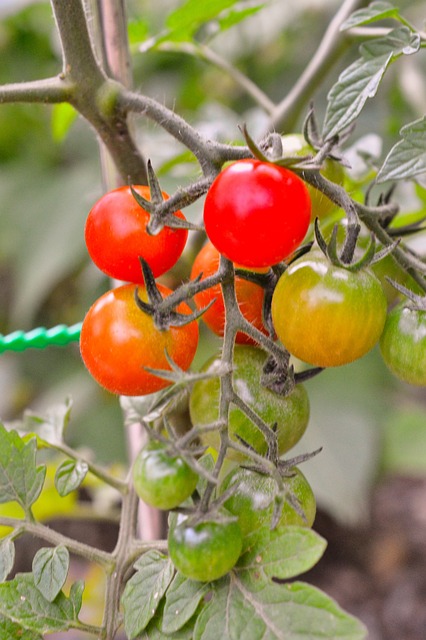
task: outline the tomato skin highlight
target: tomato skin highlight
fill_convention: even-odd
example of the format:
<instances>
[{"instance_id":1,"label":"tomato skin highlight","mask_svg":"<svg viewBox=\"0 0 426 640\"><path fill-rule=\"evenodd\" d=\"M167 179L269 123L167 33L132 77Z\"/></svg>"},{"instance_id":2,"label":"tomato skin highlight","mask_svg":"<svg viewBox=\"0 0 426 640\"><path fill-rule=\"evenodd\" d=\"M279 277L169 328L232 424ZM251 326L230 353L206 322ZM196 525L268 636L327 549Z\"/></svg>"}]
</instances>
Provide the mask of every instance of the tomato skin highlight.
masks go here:
<instances>
[{"instance_id":1,"label":"tomato skin highlight","mask_svg":"<svg viewBox=\"0 0 426 640\"><path fill-rule=\"evenodd\" d=\"M271 309L273 322L278 338L291 354L305 362L318 367L342 366L362 357L374 347L380 338L386 318L387 301L380 283L370 270L364 269L354 272L334 265L319 251L312 251L291 264L278 281L273 295Z\"/></svg>"},{"instance_id":2,"label":"tomato skin highlight","mask_svg":"<svg viewBox=\"0 0 426 640\"><path fill-rule=\"evenodd\" d=\"M278 263L291 254L303 241L310 223L311 205L308 191L303 181L293 172L274 164L249 159L239 161L228 166L216 177L207 194L204 207L204 222L207 235L219 252L234 263L251 268L268 267Z\"/></svg>"},{"instance_id":3,"label":"tomato skin highlight","mask_svg":"<svg viewBox=\"0 0 426 640\"><path fill-rule=\"evenodd\" d=\"M245 345L237 345L234 350L233 371L233 385L235 390L269 427L277 422L278 453L283 454L296 444L305 432L309 419L309 400L304 385L298 384L286 398L261 386L260 379L267 355L260 349ZM193 425L206 425L218 419L219 411L220 381L218 377L195 382L190 397L190 414ZM240 436L260 454L264 456L267 452L267 443L262 433L240 409L231 404L229 415L229 434L232 440L237 440L236 435ZM218 431L209 431L201 435L202 443L219 451L220 437ZM247 460L245 455L232 449L228 449L227 458L242 462ZM220 360L220 356L213 356L202 368L203 372Z\"/></svg>"},{"instance_id":4,"label":"tomato skin highlight","mask_svg":"<svg viewBox=\"0 0 426 640\"><path fill-rule=\"evenodd\" d=\"M184 250L188 233L186 229L174 229L165 226L157 235L150 235L146 228L151 216L136 202L128 185L108 192L97 201L89 213L85 226L85 239L88 252L96 266L107 275L118 280L140 284L144 283L139 257L143 257L149 265L155 277L162 275L174 265ZM149 187L136 185L132 188L146 199L150 200ZM186 219L181 211L177 211L174 215L179 218ZM168 195L163 192L163 198L168 199Z\"/></svg>"},{"instance_id":5,"label":"tomato skin highlight","mask_svg":"<svg viewBox=\"0 0 426 640\"><path fill-rule=\"evenodd\" d=\"M269 334L264 326L262 317L264 297L264 290L261 286L235 275L235 290L237 299L242 315L252 324L264 334ZM200 317L205 323L216 335L223 337L225 326L225 310L223 297L220 284L218 284L194 295L194 301L198 309L205 308L211 301L215 300L211 307ZM199 252L194 261L191 273L191 279L195 279L198 275L202 273L201 281L207 277L216 273L219 267L220 254L209 240ZM237 332L236 337L236 344L255 344L251 338L242 332Z\"/></svg>"},{"instance_id":6,"label":"tomato skin highlight","mask_svg":"<svg viewBox=\"0 0 426 640\"><path fill-rule=\"evenodd\" d=\"M196 487L198 480L198 476L186 462L180 456L167 452L167 443L149 441L137 455L134 462L132 472L135 489L137 494L145 503L157 508L165 510L176 508L192 494Z\"/></svg>"},{"instance_id":7,"label":"tomato skin highlight","mask_svg":"<svg viewBox=\"0 0 426 640\"><path fill-rule=\"evenodd\" d=\"M426 386L426 310L411 308L402 303L389 312L380 342L380 349L383 360L391 372L399 379L407 383L418 386Z\"/></svg>"},{"instance_id":8,"label":"tomato skin highlight","mask_svg":"<svg viewBox=\"0 0 426 640\"><path fill-rule=\"evenodd\" d=\"M172 383L146 371L144 367L171 370L165 354L166 350L174 362L184 370L188 369L196 352L198 341L198 323L194 321L182 327L172 327L162 332L155 327L153 318L138 308L134 298L137 289L140 300L148 301L146 289L142 286L127 284L108 291L93 304L84 318L80 338L80 351L85 366L98 383L112 393L132 396L145 395L160 390ZM185 302L177 306L178 313L190 314L191 310ZM169 295L172 291L161 285L156 285L163 296Z\"/></svg>"},{"instance_id":9,"label":"tomato skin highlight","mask_svg":"<svg viewBox=\"0 0 426 640\"><path fill-rule=\"evenodd\" d=\"M277 492L277 484L271 476L260 474L248 468L235 467L224 479L219 490L219 495L234 486L236 490L224 504L225 508L232 514L237 515L243 538L265 525L271 525L274 507L274 498ZM289 471L295 475L283 478L284 485L289 488L298 500L306 517L306 521L296 512L287 500L284 504L282 513L276 527L277 531L289 525L312 527L316 513L316 503L314 494L306 478L298 468L294 468Z\"/></svg>"},{"instance_id":10,"label":"tomato skin highlight","mask_svg":"<svg viewBox=\"0 0 426 640\"><path fill-rule=\"evenodd\" d=\"M242 536L240 528L236 520L227 522L207 521L192 525L188 521L184 520L169 529L168 540L169 555L175 567L186 577L190 579L205 582L215 581L228 573L236 565L242 549Z\"/></svg>"}]
</instances>

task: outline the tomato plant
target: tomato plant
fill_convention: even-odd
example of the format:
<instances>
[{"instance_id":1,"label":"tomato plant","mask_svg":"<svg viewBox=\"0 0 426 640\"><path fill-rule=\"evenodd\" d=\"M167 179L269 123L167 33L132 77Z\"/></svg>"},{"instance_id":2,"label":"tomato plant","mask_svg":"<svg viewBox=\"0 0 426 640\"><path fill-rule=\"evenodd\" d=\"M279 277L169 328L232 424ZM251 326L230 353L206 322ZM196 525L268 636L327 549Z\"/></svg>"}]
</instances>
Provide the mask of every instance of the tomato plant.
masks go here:
<instances>
[{"instance_id":1,"label":"tomato plant","mask_svg":"<svg viewBox=\"0 0 426 640\"><path fill-rule=\"evenodd\" d=\"M221 494L234 487L235 491L224 503L225 508L231 513L237 516L243 537L258 529L264 524L271 524L274 507L274 500L277 493L277 483L271 476L259 473L250 469L239 467L235 467L224 479L219 490ZM284 486L298 502L305 517L304 519L292 506L288 500L285 501L280 518L276 526L279 528L290 525L305 526L311 527L314 522L316 511L316 503L314 494L306 478L298 468L291 468L288 477L283 478Z\"/></svg>"},{"instance_id":2,"label":"tomato plant","mask_svg":"<svg viewBox=\"0 0 426 640\"><path fill-rule=\"evenodd\" d=\"M235 276L235 291L240 310L243 316L258 329L264 333L268 333L263 323L263 317L264 289L259 285L247 280L242 277ZM220 283L195 294L194 301L198 309L207 307L210 302L215 300L209 309L202 315L202 319L206 324L216 335L223 336L225 327L225 308ZM202 280L216 272L219 266L220 254L209 240L199 252L194 261L191 272L191 280L202 274ZM235 341L240 344L254 344L253 340L242 332L237 332Z\"/></svg>"},{"instance_id":3,"label":"tomato plant","mask_svg":"<svg viewBox=\"0 0 426 640\"><path fill-rule=\"evenodd\" d=\"M168 537L168 546L170 558L177 569L187 578L204 582L215 581L227 573L236 565L242 549L242 534L236 519L230 519L230 515L224 509L221 513L223 520L217 520L213 519L192 523L190 518L182 517L175 526L170 527Z\"/></svg>"},{"instance_id":4,"label":"tomato plant","mask_svg":"<svg viewBox=\"0 0 426 640\"><path fill-rule=\"evenodd\" d=\"M90 256L99 269L112 278L133 283L144 283L139 257L145 258L156 278L169 270L176 262L182 253L186 243L188 233L186 229L176 229L166 226L156 235L152 235L146 230L151 215L141 207L133 196L129 186L124 186L108 192L99 199L88 214L85 227L85 241ZM146 200L150 200L150 187L137 185L132 188ZM181 219L186 219L181 211L177 211L174 215ZM168 195L163 192L163 198L168 200Z\"/></svg>"},{"instance_id":5,"label":"tomato plant","mask_svg":"<svg viewBox=\"0 0 426 640\"><path fill-rule=\"evenodd\" d=\"M261 349L245 345L237 345L234 350L233 373L233 387L251 409L255 411L262 420L271 427L276 424L279 453L285 453L300 440L307 426L309 418L309 401L304 385L298 384L288 396L280 395L260 385L262 370L266 357ZM195 382L190 398L190 413L193 424L202 426L216 421L219 416L220 378L210 378ZM264 435L238 406L232 405L229 412L229 432L231 439L241 438L257 452L264 455L267 451L267 445ZM204 444L210 446L215 450L219 449L220 437L217 430L203 433L201 437ZM214 356L201 369L205 371L219 363L219 356ZM245 458L241 453L229 449L228 457L239 461Z\"/></svg>"},{"instance_id":6,"label":"tomato plant","mask_svg":"<svg viewBox=\"0 0 426 640\"><path fill-rule=\"evenodd\" d=\"M396 377L410 384L421 386L426 386L426 311L421 308L417 308L401 303L389 312L380 342L380 349L384 362Z\"/></svg>"},{"instance_id":7,"label":"tomato plant","mask_svg":"<svg viewBox=\"0 0 426 640\"><path fill-rule=\"evenodd\" d=\"M207 235L219 252L233 262L248 267L267 267L280 262L294 251L303 240L309 227L311 208L309 194L303 181L293 172L274 164L249 159L237 162L226 167L217 177L208 191L204 206L204 222Z\"/></svg>"},{"instance_id":8,"label":"tomato plant","mask_svg":"<svg viewBox=\"0 0 426 640\"><path fill-rule=\"evenodd\" d=\"M177 365L186 371L190 365L196 352L198 341L198 324L194 321L180 327L172 327L161 332L156 328L153 318L139 309L135 301L135 292L143 302L148 300L146 289L132 284L126 284L109 291L102 296L91 306L84 319L81 332L80 343L81 355L85 365L97 382L112 393L124 395L145 395L166 387L170 382L147 371L146 367L171 370L166 357L166 352ZM189 315L191 311L186 303L181 303L177 308L178 312ZM166 287L158 285L159 290L164 297L172 292Z\"/></svg>"},{"instance_id":9,"label":"tomato plant","mask_svg":"<svg viewBox=\"0 0 426 640\"><path fill-rule=\"evenodd\" d=\"M160 509L172 509L178 506L192 494L197 484L198 476L181 456L169 451L167 443L155 441L149 441L141 450L136 457L133 466L133 480L136 492L145 503Z\"/></svg>"},{"instance_id":10,"label":"tomato plant","mask_svg":"<svg viewBox=\"0 0 426 640\"><path fill-rule=\"evenodd\" d=\"M271 310L273 323L277 334L282 343L294 356L307 363L320 367L328 367L344 365L361 357L371 350L378 341L382 332L386 318L387 302L380 283L369 269L353 271L333 264L318 250L310 252L292 263L280 278L274 291Z\"/></svg>"}]
</instances>

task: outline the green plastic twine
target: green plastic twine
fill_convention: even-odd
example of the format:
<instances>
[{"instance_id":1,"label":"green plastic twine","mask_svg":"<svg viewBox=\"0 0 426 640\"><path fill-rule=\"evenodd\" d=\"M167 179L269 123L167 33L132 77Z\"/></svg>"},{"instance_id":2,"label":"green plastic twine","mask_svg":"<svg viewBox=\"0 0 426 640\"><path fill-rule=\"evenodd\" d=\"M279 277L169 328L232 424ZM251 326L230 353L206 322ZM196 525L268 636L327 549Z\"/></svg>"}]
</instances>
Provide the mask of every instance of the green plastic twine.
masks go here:
<instances>
[{"instance_id":1,"label":"green plastic twine","mask_svg":"<svg viewBox=\"0 0 426 640\"><path fill-rule=\"evenodd\" d=\"M5 336L0 334L0 353L8 350L20 352L30 348L43 349L49 346L64 346L71 342L78 340L80 335L82 323L80 322L71 326L63 325L58 325L49 329L42 327L33 329L27 332L19 331L15 331Z\"/></svg>"}]
</instances>

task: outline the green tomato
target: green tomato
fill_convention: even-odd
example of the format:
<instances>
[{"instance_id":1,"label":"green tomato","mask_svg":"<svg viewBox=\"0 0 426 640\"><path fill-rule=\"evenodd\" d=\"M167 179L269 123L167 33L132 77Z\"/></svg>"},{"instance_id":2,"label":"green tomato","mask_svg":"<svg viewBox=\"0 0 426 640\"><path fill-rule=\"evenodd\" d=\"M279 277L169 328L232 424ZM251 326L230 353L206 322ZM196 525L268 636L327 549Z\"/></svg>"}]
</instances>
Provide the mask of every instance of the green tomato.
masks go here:
<instances>
[{"instance_id":1,"label":"green tomato","mask_svg":"<svg viewBox=\"0 0 426 640\"><path fill-rule=\"evenodd\" d=\"M265 351L252 346L237 345L234 350L233 373L233 386L236 392L265 423L272 427L276 422L279 454L285 453L300 440L306 429L309 419L309 402L307 393L303 385L298 384L288 396L282 396L262 386L260 380L266 357ZM195 382L190 398L190 412L192 423L199 426L210 424L219 418L220 378L211 378ZM237 435L262 455L267 454L267 443L262 433L240 409L231 404L228 421L230 438L238 441ZM220 435L216 430L201 434L202 443L218 451L220 444ZM220 356L214 356L201 369L206 371L220 361ZM246 459L241 453L228 449L229 458L239 461Z\"/></svg>"},{"instance_id":2,"label":"green tomato","mask_svg":"<svg viewBox=\"0 0 426 640\"><path fill-rule=\"evenodd\" d=\"M426 386L426 310L411 308L403 303L393 309L388 315L383 333L380 342L380 349L384 362L393 374L404 382L419 386Z\"/></svg>"},{"instance_id":3,"label":"green tomato","mask_svg":"<svg viewBox=\"0 0 426 640\"><path fill-rule=\"evenodd\" d=\"M133 479L136 492L145 503L157 508L166 510L175 508L187 499L195 490L198 480L198 476L182 457L169 453L167 444L155 441L149 441L136 456L133 467Z\"/></svg>"},{"instance_id":4,"label":"green tomato","mask_svg":"<svg viewBox=\"0 0 426 640\"><path fill-rule=\"evenodd\" d=\"M177 524L169 528L168 541L169 555L176 569L189 579L205 582L217 580L228 573L236 565L242 549L242 535L238 522L234 520L227 520L223 521L209 520L196 523L192 523L191 518L184 517L177 520ZM221 515L230 516L224 510Z\"/></svg>"},{"instance_id":5,"label":"green tomato","mask_svg":"<svg viewBox=\"0 0 426 640\"><path fill-rule=\"evenodd\" d=\"M283 156L297 156L314 155L315 151L306 141L302 134L289 134L282 136ZM311 221L317 218L322 219L332 211L336 206L330 199L317 189L307 184L307 186L310 196L312 205L311 214ZM344 169L340 163L329 158L327 158L320 173L327 179L339 185L344 184L345 174Z\"/></svg>"},{"instance_id":6,"label":"green tomato","mask_svg":"<svg viewBox=\"0 0 426 640\"><path fill-rule=\"evenodd\" d=\"M235 491L224 505L229 512L237 516L242 533L244 537L260 528L265 524L271 525L274 507L274 499L277 492L277 485L274 479L267 475L260 474L247 468L235 467L225 478L220 486L219 495L234 486ZM316 503L314 494L306 478L297 467L290 470L293 475L283 478L284 485L298 501L305 516L305 520L298 514L287 500L284 504L281 516L277 525L277 529L290 525L312 527L316 513Z\"/></svg>"}]
</instances>

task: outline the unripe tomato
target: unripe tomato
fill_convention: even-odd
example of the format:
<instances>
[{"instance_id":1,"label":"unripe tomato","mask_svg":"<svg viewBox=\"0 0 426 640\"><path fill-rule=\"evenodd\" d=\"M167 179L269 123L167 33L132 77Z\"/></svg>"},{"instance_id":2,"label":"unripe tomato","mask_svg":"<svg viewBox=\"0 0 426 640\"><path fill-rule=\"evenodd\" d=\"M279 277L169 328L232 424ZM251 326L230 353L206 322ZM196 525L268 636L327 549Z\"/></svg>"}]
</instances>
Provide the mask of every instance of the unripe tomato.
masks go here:
<instances>
[{"instance_id":1,"label":"unripe tomato","mask_svg":"<svg viewBox=\"0 0 426 640\"><path fill-rule=\"evenodd\" d=\"M270 525L272 520L274 505L274 499L277 492L277 485L274 479L267 475L263 475L247 468L235 467L224 479L219 490L219 495L234 486L235 491L224 505L229 512L237 516L242 533L244 537L260 528L264 524ZM297 513L287 500L284 504L281 516L276 527L278 530L289 525L312 527L316 512L316 503L314 494L306 478L298 468L294 468L290 471L293 475L283 479L285 485L299 502L301 508L304 513L306 520Z\"/></svg>"},{"instance_id":2,"label":"unripe tomato","mask_svg":"<svg viewBox=\"0 0 426 640\"><path fill-rule=\"evenodd\" d=\"M217 177L211 186L207 194L204 207L204 222L207 235L219 252L234 263L252 268L267 267L278 263L291 254L302 242L308 229L310 221L311 205L308 191L303 181L294 173L285 168L269 163L249 159L236 162L226 167Z\"/></svg>"},{"instance_id":3,"label":"unripe tomato","mask_svg":"<svg viewBox=\"0 0 426 640\"><path fill-rule=\"evenodd\" d=\"M144 283L139 257L145 258L156 278L169 270L176 262L182 253L186 243L188 233L186 229L175 229L166 226L157 235L150 235L147 230L150 215L137 202L133 196L129 186L124 186L107 193L98 200L89 213L85 227L85 240L88 251L96 266L110 277L127 282ZM150 189L145 186L133 186L134 190L147 200L150 200ZM177 218L186 219L180 210L174 213ZM168 199L168 195L163 192L163 198Z\"/></svg>"},{"instance_id":4,"label":"unripe tomato","mask_svg":"<svg viewBox=\"0 0 426 640\"><path fill-rule=\"evenodd\" d=\"M283 148L283 156L298 156L315 155L315 151L306 141L302 134L288 134L281 137ZM307 185L312 204L311 215L312 221L316 218L322 219L330 213L336 206L332 201L319 190L308 184ZM324 161L324 165L320 172L326 179L339 185L343 185L345 177L344 169L340 163L329 158Z\"/></svg>"},{"instance_id":5,"label":"unripe tomato","mask_svg":"<svg viewBox=\"0 0 426 640\"><path fill-rule=\"evenodd\" d=\"M386 318L387 301L380 283L370 270L364 269L353 272L345 268L334 265L318 250L310 252L291 264L278 281L272 299L272 319L277 334L282 343L294 356L307 363L320 367L329 367L347 364L361 357L371 350L380 338Z\"/></svg>"},{"instance_id":6,"label":"unripe tomato","mask_svg":"<svg viewBox=\"0 0 426 640\"><path fill-rule=\"evenodd\" d=\"M114 394L134 396L149 394L168 386L170 382L146 371L145 367L170 370L170 366L166 357L166 351L174 362L184 370L188 369L196 352L198 341L198 323L194 321L181 327L172 327L161 332L156 328L153 318L138 308L134 298L137 289L140 300L148 302L147 290L142 286L127 284L107 292L92 305L85 317L82 326L80 340L81 355L85 365L91 374L99 384ZM191 310L185 302L177 306L178 313L190 314ZM169 295L172 291L162 285L156 285L163 296Z\"/></svg>"},{"instance_id":7,"label":"unripe tomato","mask_svg":"<svg viewBox=\"0 0 426 640\"><path fill-rule=\"evenodd\" d=\"M426 386L426 310L413 308L402 303L389 312L380 342L380 348L383 359L387 366L394 375L403 381L413 385Z\"/></svg>"},{"instance_id":8,"label":"unripe tomato","mask_svg":"<svg viewBox=\"0 0 426 640\"><path fill-rule=\"evenodd\" d=\"M250 346L237 345L234 350L233 371L233 386L236 392L258 415L271 428L276 422L279 453L283 454L296 444L301 438L307 426L309 418L309 401L305 388L299 383L287 397L280 395L260 385L262 369L266 359L265 353L260 349ZM219 414L220 378L210 378L195 382L190 398L190 415L194 425L206 425L218 420ZM267 454L267 443L262 433L240 409L231 404L229 415L229 434L232 439L237 440L237 435L254 448L260 455ZM220 434L216 431L210 431L201 435L201 439L204 444L218 451L220 443ZM229 448L228 458L240 461L247 459L240 453ZM206 371L220 361L220 356L214 356L201 369Z\"/></svg>"},{"instance_id":9,"label":"unripe tomato","mask_svg":"<svg viewBox=\"0 0 426 640\"><path fill-rule=\"evenodd\" d=\"M159 509L170 510L182 504L195 490L198 480L198 476L182 457L168 452L166 443L154 441L149 441L137 455L134 462L132 471L134 484L137 495L146 503Z\"/></svg>"},{"instance_id":10,"label":"unripe tomato","mask_svg":"<svg viewBox=\"0 0 426 640\"><path fill-rule=\"evenodd\" d=\"M269 333L264 326L262 317L264 296L264 289L260 286L243 278L235 276L235 291L240 310L243 315L248 321L265 334ZM220 284L216 285L198 293L193 297L197 308L205 308L211 301L215 300L211 307L202 315L202 319L206 324L216 335L223 336L225 325L225 310L223 297ZM219 266L220 254L211 242L207 242L196 256L191 273L191 279L195 279L202 272L202 280L216 272ZM239 331L236 336L236 342L240 344L254 344L253 340L243 333Z\"/></svg>"},{"instance_id":11,"label":"unripe tomato","mask_svg":"<svg viewBox=\"0 0 426 640\"><path fill-rule=\"evenodd\" d=\"M242 535L237 520L220 521L210 520L196 524L192 524L189 518L184 517L175 525L170 527L168 535L168 548L170 557L176 569L189 579L205 582L217 580L228 573L236 565L242 549ZM223 511L222 515L230 515Z\"/></svg>"}]
</instances>

